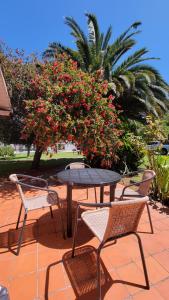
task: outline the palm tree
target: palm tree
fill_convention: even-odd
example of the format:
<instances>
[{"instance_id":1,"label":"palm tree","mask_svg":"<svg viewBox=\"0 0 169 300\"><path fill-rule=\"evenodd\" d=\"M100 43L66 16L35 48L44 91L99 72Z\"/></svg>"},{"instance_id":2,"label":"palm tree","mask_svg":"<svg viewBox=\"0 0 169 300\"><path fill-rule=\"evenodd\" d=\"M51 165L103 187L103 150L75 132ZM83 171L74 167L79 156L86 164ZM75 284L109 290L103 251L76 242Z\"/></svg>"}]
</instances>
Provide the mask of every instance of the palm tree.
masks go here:
<instances>
[{"instance_id":1,"label":"palm tree","mask_svg":"<svg viewBox=\"0 0 169 300\"><path fill-rule=\"evenodd\" d=\"M112 27L110 26L105 34L101 33L99 27L96 16L92 14L86 14L88 26L88 37L83 31L77 23L72 17L66 17L65 22L71 29L71 33L75 38L77 50L72 49L55 42L50 44L48 48L42 56L46 59L56 59L57 53L67 53L73 60L77 61L78 65L86 72L92 73L100 69L103 71L103 78L108 80L112 91L121 105L126 115L131 118L137 118L143 112L148 112L153 114L158 117L162 111L167 111L168 104L169 88L168 84L163 79L157 70L144 62L148 60L157 59L153 57L144 57L149 51L145 48L140 49L127 57L124 61L122 58L136 43L134 36L141 32L138 29L142 22L135 22L126 30L111 44L110 40L112 33Z\"/></svg>"}]
</instances>

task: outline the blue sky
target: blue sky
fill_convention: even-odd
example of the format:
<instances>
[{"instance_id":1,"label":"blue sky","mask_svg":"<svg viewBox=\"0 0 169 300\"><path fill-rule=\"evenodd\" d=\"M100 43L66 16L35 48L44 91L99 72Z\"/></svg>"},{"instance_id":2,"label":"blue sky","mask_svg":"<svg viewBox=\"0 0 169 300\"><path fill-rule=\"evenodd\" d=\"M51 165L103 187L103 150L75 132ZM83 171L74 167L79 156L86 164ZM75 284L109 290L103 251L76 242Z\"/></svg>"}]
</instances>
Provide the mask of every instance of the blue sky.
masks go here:
<instances>
[{"instance_id":1,"label":"blue sky","mask_svg":"<svg viewBox=\"0 0 169 300\"><path fill-rule=\"evenodd\" d=\"M112 41L134 21L139 20L143 23L141 28L142 32L137 38L138 44L135 49L146 46L150 51L150 56L160 57L160 61L153 61L150 63L159 70L165 79L169 82L169 0L120 0L116 1L110 0L47 0L14 0L0 0L1 13L0 22L0 40L4 41L10 48L20 48L25 49L26 53L36 52L40 53L47 48L49 42L57 41L74 48L73 37L69 34L70 30L64 23L64 16L73 16L86 31L86 25L85 12L91 12L97 15L103 33L111 23L113 31Z\"/></svg>"}]
</instances>

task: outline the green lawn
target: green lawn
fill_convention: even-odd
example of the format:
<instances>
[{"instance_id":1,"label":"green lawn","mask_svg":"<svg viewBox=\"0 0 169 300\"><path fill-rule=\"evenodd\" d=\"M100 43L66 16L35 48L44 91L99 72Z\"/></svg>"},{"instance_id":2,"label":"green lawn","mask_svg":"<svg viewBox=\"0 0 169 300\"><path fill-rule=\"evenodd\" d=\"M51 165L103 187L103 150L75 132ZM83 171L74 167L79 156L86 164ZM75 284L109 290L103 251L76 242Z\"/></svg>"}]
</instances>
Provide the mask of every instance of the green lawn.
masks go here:
<instances>
[{"instance_id":1,"label":"green lawn","mask_svg":"<svg viewBox=\"0 0 169 300\"><path fill-rule=\"evenodd\" d=\"M56 153L52 155L52 157L48 156L50 155L42 154L42 159L45 160L53 159L64 158L76 158L83 157L83 156L76 153L70 152L59 152L61 153ZM32 152L28 158L26 153L16 154L14 158L11 160L33 160L33 158L34 154Z\"/></svg>"},{"instance_id":2,"label":"green lawn","mask_svg":"<svg viewBox=\"0 0 169 300\"><path fill-rule=\"evenodd\" d=\"M45 154L43 154L41 159L39 172L45 175L46 174L51 172L52 171L53 172L58 169L63 168L69 163L75 161L79 161L83 159L83 156L75 153L69 152L64 152L56 154L55 154L51 157L50 157ZM33 155L32 153L28 159L26 155L27 154L17 154L13 159L7 160L0 160L0 177L7 177L12 173L20 173L25 172L29 173L31 169L31 164L33 159Z\"/></svg>"}]
</instances>

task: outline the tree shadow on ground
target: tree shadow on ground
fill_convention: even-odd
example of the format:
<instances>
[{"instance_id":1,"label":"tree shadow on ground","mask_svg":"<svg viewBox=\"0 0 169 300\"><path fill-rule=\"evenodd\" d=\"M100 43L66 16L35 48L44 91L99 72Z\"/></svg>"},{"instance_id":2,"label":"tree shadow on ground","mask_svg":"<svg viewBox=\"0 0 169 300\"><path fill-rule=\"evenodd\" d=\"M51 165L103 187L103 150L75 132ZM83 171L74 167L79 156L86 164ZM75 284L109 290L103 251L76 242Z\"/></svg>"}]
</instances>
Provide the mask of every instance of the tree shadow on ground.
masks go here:
<instances>
[{"instance_id":1,"label":"tree shadow on ground","mask_svg":"<svg viewBox=\"0 0 169 300\"><path fill-rule=\"evenodd\" d=\"M163 204L159 201L150 200L149 204L153 210L157 210L160 214L164 214L169 215L169 205L167 202L167 206Z\"/></svg>"},{"instance_id":2,"label":"tree shadow on ground","mask_svg":"<svg viewBox=\"0 0 169 300\"><path fill-rule=\"evenodd\" d=\"M16 186L12 183L11 183L9 179L9 175L13 173L24 174L35 176L39 176L48 180L50 185L55 185L55 186L60 183L55 182L50 179L50 176L55 175L60 171L64 169L66 165L72 162L78 161L82 161L82 158L58 158L60 159L55 159L47 160L42 161L42 164L38 170L32 170L30 169L31 165L30 161L25 162L21 161L15 162L17 161L10 161L4 162L8 165L4 165L2 169L2 167L1 163L0 166L0 204L1 204L7 201L11 201L16 195Z\"/></svg>"},{"instance_id":3,"label":"tree shadow on ground","mask_svg":"<svg viewBox=\"0 0 169 300\"><path fill-rule=\"evenodd\" d=\"M46 247L56 249L70 249L72 245L72 238L63 239L62 232L62 228L60 219L60 215L58 209L53 209L53 218L51 218L51 214L48 212L36 218L31 218L31 214L30 212L30 219L28 214L27 222L25 226L23 235L23 239L21 247L25 247L29 244L38 242ZM4 225L0 227L0 254L5 253L9 251L15 254L17 247L20 233L22 226L22 219L21 219L19 228L16 230L16 223L12 223ZM77 242L77 246L80 246L86 243L93 238L93 236L84 223L81 223L79 227L79 238ZM66 212L63 206L63 212L64 226L66 231ZM73 213L72 220L74 226L74 221L75 209L73 209ZM77 204L73 200L73 207L75 208Z\"/></svg>"}]
</instances>

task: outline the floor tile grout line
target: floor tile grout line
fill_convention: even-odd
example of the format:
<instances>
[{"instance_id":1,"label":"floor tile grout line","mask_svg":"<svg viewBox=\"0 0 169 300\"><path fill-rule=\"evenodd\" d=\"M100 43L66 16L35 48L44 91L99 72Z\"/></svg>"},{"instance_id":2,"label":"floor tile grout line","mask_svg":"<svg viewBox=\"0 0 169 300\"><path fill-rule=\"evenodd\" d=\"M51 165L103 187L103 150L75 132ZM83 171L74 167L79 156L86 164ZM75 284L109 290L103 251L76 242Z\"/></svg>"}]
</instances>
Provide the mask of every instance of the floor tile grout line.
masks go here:
<instances>
[{"instance_id":1,"label":"floor tile grout line","mask_svg":"<svg viewBox=\"0 0 169 300\"><path fill-rule=\"evenodd\" d=\"M159 261L154 257L156 254L153 256L152 256L157 263L169 274L169 271L164 267L166 266L164 266L159 262L161 261ZM166 251L166 250L163 251L159 253L160 254Z\"/></svg>"},{"instance_id":2,"label":"floor tile grout line","mask_svg":"<svg viewBox=\"0 0 169 300\"><path fill-rule=\"evenodd\" d=\"M63 288L59 288L48 292L48 294L49 296L54 295L62 291L66 291L70 288L73 288L71 287L65 287Z\"/></svg>"},{"instance_id":3,"label":"floor tile grout line","mask_svg":"<svg viewBox=\"0 0 169 300\"><path fill-rule=\"evenodd\" d=\"M144 294L145 292L144 288L143 290L140 290L135 293L132 294L133 297L137 295ZM154 285L151 285L150 287L150 291L152 287L156 289L154 290L157 290L158 294L160 295L162 300L166 300L167 299L163 298L159 292ZM155 298L155 300L156 300L156 299Z\"/></svg>"},{"instance_id":4,"label":"floor tile grout line","mask_svg":"<svg viewBox=\"0 0 169 300\"><path fill-rule=\"evenodd\" d=\"M161 280L156 283L152 284L150 284L150 291L152 287L158 290L156 286L162 282L164 282L169 279L169 276ZM144 292L146 290L140 290L142 291L138 291L132 294L134 296L137 294ZM165 298L162 299L167 300ZM161 294L160 296L162 297Z\"/></svg>"},{"instance_id":5,"label":"floor tile grout line","mask_svg":"<svg viewBox=\"0 0 169 300\"><path fill-rule=\"evenodd\" d=\"M159 293L158 288L157 286L161 283L166 281L169 280L169 275L168 277L163 279L157 283L153 285L153 286ZM165 297L164 300L166 300Z\"/></svg>"},{"instance_id":6,"label":"floor tile grout line","mask_svg":"<svg viewBox=\"0 0 169 300\"><path fill-rule=\"evenodd\" d=\"M169 279L169 275L168 273L168 276L167 276L164 278L160 280L155 283L150 283L150 286L155 286L161 282L165 281L165 280ZM123 266L119 266L121 267L109 269L109 271L114 270L118 273L117 274L121 280L123 280L120 276L118 272L119 269L123 267ZM134 263L139 269L139 270L143 269L137 265L135 261L131 262ZM129 263L125 265L126 266L132 263Z\"/></svg>"}]
</instances>

